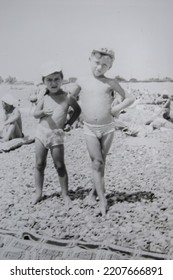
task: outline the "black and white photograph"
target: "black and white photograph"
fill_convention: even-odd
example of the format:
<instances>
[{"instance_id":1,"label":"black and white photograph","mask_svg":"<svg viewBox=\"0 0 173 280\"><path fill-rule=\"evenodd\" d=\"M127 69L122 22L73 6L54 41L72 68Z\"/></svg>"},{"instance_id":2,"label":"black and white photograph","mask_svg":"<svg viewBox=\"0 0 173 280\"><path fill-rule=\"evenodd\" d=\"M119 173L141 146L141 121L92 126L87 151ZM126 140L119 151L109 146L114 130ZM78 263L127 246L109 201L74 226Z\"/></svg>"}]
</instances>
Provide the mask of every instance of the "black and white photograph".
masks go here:
<instances>
[{"instance_id":1,"label":"black and white photograph","mask_svg":"<svg viewBox=\"0 0 173 280\"><path fill-rule=\"evenodd\" d=\"M173 69L173 1L167 0L0 0L0 180L0 260L169 260L173 260ZM153 273L159 275L163 272L156 269Z\"/></svg>"}]
</instances>

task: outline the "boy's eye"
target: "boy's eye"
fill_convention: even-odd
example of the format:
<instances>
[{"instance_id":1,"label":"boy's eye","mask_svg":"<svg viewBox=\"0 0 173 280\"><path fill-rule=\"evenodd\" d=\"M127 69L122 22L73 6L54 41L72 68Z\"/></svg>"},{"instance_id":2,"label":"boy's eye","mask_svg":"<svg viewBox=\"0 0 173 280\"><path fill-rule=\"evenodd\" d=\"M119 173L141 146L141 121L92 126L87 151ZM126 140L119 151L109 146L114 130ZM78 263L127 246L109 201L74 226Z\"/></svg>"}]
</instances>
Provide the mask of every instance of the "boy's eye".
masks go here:
<instances>
[{"instance_id":1,"label":"boy's eye","mask_svg":"<svg viewBox=\"0 0 173 280\"><path fill-rule=\"evenodd\" d=\"M105 68L108 66L106 64L102 64L102 67Z\"/></svg>"},{"instance_id":2,"label":"boy's eye","mask_svg":"<svg viewBox=\"0 0 173 280\"><path fill-rule=\"evenodd\" d=\"M47 79L48 84L49 83L54 82L59 82L60 80L60 78L55 78L57 79Z\"/></svg>"}]
</instances>

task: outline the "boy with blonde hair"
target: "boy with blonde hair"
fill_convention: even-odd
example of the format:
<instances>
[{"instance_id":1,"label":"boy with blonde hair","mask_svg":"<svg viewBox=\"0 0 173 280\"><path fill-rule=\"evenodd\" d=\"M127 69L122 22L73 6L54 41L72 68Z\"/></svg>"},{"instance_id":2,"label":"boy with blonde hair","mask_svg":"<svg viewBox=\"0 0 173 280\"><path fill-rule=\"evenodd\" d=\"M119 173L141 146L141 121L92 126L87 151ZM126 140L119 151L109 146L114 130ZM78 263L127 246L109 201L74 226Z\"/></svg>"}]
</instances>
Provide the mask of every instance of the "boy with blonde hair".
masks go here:
<instances>
[{"instance_id":1,"label":"boy with blonde hair","mask_svg":"<svg viewBox=\"0 0 173 280\"><path fill-rule=\"evenodd\" d=\"M80 98L82 111L84 122L84 133L87 146L92 165L92 170L94 185L90 197L90 202L94 202L98 195L100 211L103 216L107 213L107 201L105 197L105 193L104 178L106 158L114 137L115 125L114 118L118 117L120 111L132 104L135 99L127 93L120 85L117 80L105 76L105 74L112 66L115 58L113 50L105 48L99 48L92 51L89 59L92 74L90 78L79 81L79 83L82 89ZM114 98L114 93L117 92L122 98L122 102L117 102Z\"/></svg>"}]
</instances>

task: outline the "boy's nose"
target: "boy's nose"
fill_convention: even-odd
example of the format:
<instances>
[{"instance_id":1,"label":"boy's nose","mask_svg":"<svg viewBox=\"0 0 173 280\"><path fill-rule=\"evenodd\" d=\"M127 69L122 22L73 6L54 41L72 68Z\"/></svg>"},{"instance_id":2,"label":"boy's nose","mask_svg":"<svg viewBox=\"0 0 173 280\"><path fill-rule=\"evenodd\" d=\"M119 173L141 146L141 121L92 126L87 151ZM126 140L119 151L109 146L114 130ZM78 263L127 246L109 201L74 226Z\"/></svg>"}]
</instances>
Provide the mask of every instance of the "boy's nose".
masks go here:
<instances>
[{"instance_id":1,"label":"boy's nose","mask_svg":"<svg viewBox=\"0 0 173 280\"><path fill-rule=\"evenodd\" d=\"M53 85L57 85L57 81L56 80L54 81L53 79L52 84Z\"/></svg>"},{"instance_id":2,"label":"boy's nose","mask_svg":"<svg viewBox=\"0 0 173 280\"><path fill-rule=\"evenodd\" d=\"M98 65L97 68L99 70L103 67L100 65Z\"/></svg>"}]
</instances>

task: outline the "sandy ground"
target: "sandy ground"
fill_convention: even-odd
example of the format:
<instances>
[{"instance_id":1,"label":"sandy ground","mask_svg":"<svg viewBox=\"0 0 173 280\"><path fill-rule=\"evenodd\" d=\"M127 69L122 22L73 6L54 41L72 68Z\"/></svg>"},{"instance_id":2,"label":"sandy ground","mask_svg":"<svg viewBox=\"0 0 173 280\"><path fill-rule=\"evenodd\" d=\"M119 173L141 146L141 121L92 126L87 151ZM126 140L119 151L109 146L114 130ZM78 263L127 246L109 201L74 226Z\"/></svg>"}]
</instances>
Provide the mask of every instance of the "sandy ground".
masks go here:
<instances>
[{"instance_id":1,"label":"sandy ground","mask_svg":"<svg viewBox=\"0 0 173 280\"><path fill-rule=\"evenodd\" d=\"M91 207L87 202L87 197L92 186L90 162L85 143L82 128L74 129L67 133L65 139L65 160L69 178L70 195L74 205L72 210L68 212L64 210L58 178L49 153L48 157L43 192L44 199L33 207L32 200L35 192L34 183L35 144L26 145L10 152L0 154L0 182L1 187L0 204L0 228L5 229L22 231L26 230L56 238L82 238L89 241L99 241L108 244L116 244L129 247L135 247L168 254L173 259L172 249L173 227L173 169L172 165L173 159L173 129L160 128L153 131L142 124L157 110L156 105L146 105L143 99L136 107L129 109L121 116L122 120L128 122L131 127L141 129L138 137L132 137L119 130L116 131L112 147L108 155L105 175L106 191L109 208L107 216L103 219L98 212L98 204ZM16 97L21 99L20 105L23 121L24 132L34 134L37 122L30 113L30 104L28 100L29 89L24 91L13 88Z\"/></svg>"}]
</instances>

